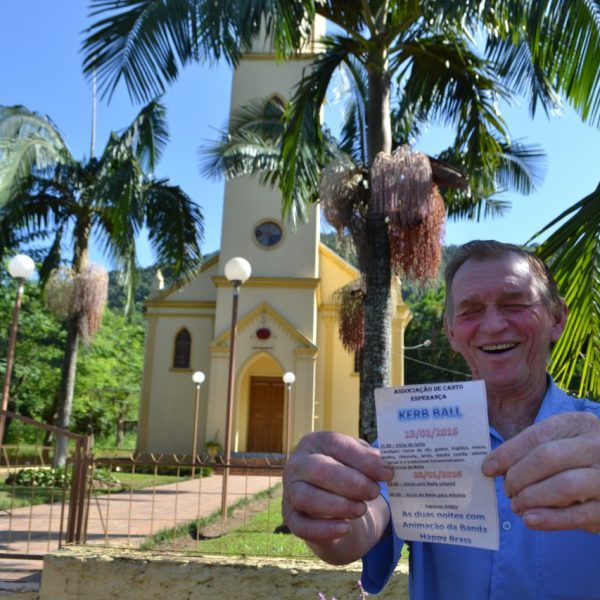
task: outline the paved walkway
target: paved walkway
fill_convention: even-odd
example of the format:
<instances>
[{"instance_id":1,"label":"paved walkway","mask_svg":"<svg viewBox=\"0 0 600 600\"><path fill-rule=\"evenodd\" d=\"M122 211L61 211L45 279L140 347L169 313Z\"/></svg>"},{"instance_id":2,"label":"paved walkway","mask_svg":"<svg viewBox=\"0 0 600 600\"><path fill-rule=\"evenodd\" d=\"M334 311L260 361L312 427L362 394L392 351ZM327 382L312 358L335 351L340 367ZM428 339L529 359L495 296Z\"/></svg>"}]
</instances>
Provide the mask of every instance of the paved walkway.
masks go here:
<instances>
[{"instance_id":1,"label":"paved walkway","mask_svg":"<svg viewBox=\"0 0 600 600\"><path fill-rule=\"evenodd\" d=\"M116 494L97 495L91 498L86 545L136 548L149 535L210 514L221 508L222 474L214 474L209 477ZM0 551L27 554L44 554L58 549L58 532L60 528L61 504L45 504L13 510L9 513L0 513ZM280 481L280 476L266 475L232 475L228 479L228 506L241 499L267 489ZM18 579L31 575L33 571L41 569L41 561L9 559L0 559L0 581Z\"/></svg>"}]
</instances>

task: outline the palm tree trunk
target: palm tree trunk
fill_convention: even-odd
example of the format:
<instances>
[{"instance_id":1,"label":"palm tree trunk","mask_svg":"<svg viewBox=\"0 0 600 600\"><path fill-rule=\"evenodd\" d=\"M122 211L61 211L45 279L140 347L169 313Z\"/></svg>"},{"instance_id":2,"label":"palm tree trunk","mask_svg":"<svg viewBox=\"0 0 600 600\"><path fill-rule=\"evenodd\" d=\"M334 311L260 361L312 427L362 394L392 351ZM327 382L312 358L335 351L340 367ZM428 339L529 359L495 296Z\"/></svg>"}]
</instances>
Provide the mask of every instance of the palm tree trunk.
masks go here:
<instances>
[{"instance_id":1,"label":"palm tree trunk","mask_svg":"<svg viewBox=\"0 0 600 600\"><path fill-rule=\"evenodd\" d=\"M360 386L360 416L359 425L360 437L371 443L377 436L374 394L375 389L389 385L390 379L391 333L392 310L391 293L391 268L389 240L387 223L382 215L372 215L367 220L368 265L366 276L364 352Z\"/></svg>"},{"instance_id":2,"label":"palm tree trunk","mask_svg":"<svg viewBox=\"0 0 600 600\"><path fill-rule=\"evenodd\" d=\"M369 85L369 93L367 117L368 126L367 133L368 154L369 164L372 164L377 154L382 151L390 154L392 147L391 118L390 111L390 82L386 67L387 61L384 55L379 62L383 66L377 66L370 69L368 77Z\"/></svg>"},{"instance_id":3,"label":"palm tree trunk","mask_svg":"<svg viewBox=\"0 0 600 600\"><path fill-rule=\"evenodd\" d=\"M67 336L62 371L60 397L56 424L59 428L68 429L70 422L73 401L79 338L79 316L73 316L69 318L67 325ZM56 449L53 464L56 467L65 465L67 454L67 440L64 436L58 435L56 442Z\"/></svg>"},{"instance_id":4,"label":"palm tree trunk","mask_svg":"<svg viewBox=\"0 0 600 600\"><path fill-rule=\"evenodd\" d=\"M388 227L383 214L370 203L367 216L366 235L366 258L365 328L363 360L360 385L360 405L359 436L371 443L377 435L374 393L375 389L389 385L390 377L392 303L391 298L391 278L392 274ZM371 56L373 66L369 68L368 145L370 165L380 151L391 153L390 85L385 51L378 57Z\"/></svg>"}]
</instances>

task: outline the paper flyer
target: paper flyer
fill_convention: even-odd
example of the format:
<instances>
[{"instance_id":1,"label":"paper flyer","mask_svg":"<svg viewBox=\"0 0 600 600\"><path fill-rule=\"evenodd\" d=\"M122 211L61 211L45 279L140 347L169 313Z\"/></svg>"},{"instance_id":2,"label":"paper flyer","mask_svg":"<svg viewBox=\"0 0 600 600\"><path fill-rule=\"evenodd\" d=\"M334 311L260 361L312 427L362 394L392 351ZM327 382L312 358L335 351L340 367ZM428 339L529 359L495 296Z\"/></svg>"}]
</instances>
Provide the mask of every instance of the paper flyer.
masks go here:
<instances>
[{"instance_id":1,"label":"paper flyer","mask_svg":"<svg viewBox=\"0 0 600 600\"><path fill-rule=\"evenodd\" d=\"M499 546L498 512L494 478L485 477L480 470L483 460L490 450L490 444L485 387L483 380L429 384L418 384L375 390L379 445L382 457L396 469L394 479L389 483L390 503L395 529L400 538L406 540L454 544L496 550Z\"/></svg>"}]
</instances>

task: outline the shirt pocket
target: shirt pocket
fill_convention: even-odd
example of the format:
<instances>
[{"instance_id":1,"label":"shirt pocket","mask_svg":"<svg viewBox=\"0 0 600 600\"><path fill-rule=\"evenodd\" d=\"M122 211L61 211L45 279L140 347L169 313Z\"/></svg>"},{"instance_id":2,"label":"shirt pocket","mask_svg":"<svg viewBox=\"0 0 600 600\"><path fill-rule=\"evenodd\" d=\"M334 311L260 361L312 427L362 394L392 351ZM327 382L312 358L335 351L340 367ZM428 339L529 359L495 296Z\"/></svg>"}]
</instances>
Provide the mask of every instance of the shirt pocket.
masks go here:
<instances>
[{"instance_id":1,"label":"shirt pocket","mask_svg":"<svg viewBox=\"0 0 600 600\"><path fill-rule=\"evenodd\" d=\"M538 580L542 594L541 598L549 600L598 600L600 596L600 535L593 534L581 531L569 531L565 532L544 532L538 534Z\"/></svg>"}]
</instances>

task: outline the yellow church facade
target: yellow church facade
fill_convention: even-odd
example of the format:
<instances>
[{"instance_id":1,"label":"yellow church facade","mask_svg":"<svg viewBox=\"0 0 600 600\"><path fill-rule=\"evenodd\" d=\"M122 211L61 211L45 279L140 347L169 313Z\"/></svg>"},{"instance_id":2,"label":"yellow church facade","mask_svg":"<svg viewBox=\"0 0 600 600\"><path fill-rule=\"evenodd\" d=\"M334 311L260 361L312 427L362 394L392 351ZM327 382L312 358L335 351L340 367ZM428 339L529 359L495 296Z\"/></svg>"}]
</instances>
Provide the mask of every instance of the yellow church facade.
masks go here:
<instances>
[{"instance_id":1,"label":"yellow church facade","mask_svg":"<svg viewBox=\"0 0 600 600\"><path fill-rule=\"evenodd\" d=\"M244 453L282 453L295 446L302 435L315 430L333 430L356 436L358 432L359 400L359 380L354 355L343 348L337 333L337 313L333 293L359 276L356 269L320 242L320 217L318 207L314 207L308 221L290 229L282 218L279 191L261 186L256 180L245 177L226 182L225 190L220 251L206 260L194 278L183 285L165 289L156 288L146 303L147 328L144 370L138 424L137 449L142 452L190 454L193 446L196 388L191 374L201 370L206 378L201 386L196 445L199 450L208 441L224 442L225 435L232 310L232 285L224 275L225 264L233 257L243 257L251 263L252 275L240 288L237 327L233 396L232 451ZM309 47L306 55L293 61L279 62L261 47L241 61L233 76L232 106L271 95L287 99L312 57ZM401 303L396 309L393 330L392 384L403 383L403 332L410 317L407 307ZM287 399L282 377L285 372L293 372L296 378Z\"/></svg>"}]
</instances>

